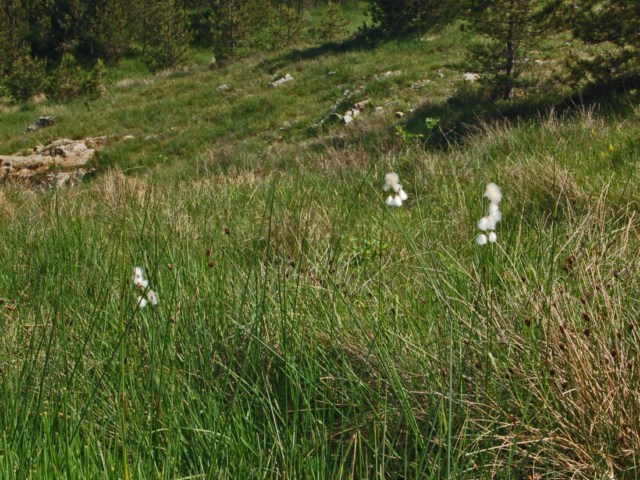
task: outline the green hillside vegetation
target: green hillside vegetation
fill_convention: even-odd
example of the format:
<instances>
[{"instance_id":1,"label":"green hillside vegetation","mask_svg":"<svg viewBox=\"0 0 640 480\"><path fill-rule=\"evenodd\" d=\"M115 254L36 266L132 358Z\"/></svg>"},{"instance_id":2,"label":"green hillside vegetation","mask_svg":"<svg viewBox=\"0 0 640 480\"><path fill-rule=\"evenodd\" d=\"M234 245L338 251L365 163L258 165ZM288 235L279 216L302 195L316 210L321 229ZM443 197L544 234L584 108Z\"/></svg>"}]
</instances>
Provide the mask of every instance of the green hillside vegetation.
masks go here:
<instances>
[{"instance_id":1,"label":"green hillside vegetation","mask_svg":"<svg viewBox=\"0 0 640 480\"><path fill-rule=\"evenodd\" d=\"M459 479L634 479L640 475L640 359L639 193L640 105L631 82L610 91L558 80L572 75L572 54L593 61L592 50L567 32L555 32L534 45L509 99L490 99L483 78L470 81L469 45L485 45L473 25L463 19L406 36L368 37L361 26L368 18L364 1L341 5L345 31L338 39L323 43L306 34L322 23L322 7L308 8L299 40L278 50L240 51L235 58L212 65L212 49L192 45L180 65L152 73L143 57L129 53L108 68L102 96L61 101L40 97L22 103L5 96L0 106L0 154L13 154L59 138L108 137L94 161L98 174L76 187L40 191L10 180L0 186L0 478ZM487 213L486 185L494 181L504 193L496 243L477 246L477 221ZM410 199L400 208L386 207L385 174L396 171ZM141 267L160 303L139 308L133 267ZM53 126L24 134L25 127L42 115L55 117ZM367 102L349 126L331 112L343 115L358 102ZM268 84L288 74L294 79L275 88Z\"/></svg>"}]
</instances>

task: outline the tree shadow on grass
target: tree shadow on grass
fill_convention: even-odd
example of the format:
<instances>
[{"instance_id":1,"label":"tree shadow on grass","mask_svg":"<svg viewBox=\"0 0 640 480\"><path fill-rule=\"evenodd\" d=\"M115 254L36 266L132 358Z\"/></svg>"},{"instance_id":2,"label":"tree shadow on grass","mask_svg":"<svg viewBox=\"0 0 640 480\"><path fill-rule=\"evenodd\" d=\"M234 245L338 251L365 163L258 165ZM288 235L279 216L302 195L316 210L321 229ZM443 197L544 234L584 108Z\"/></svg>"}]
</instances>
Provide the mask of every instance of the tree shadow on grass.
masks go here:
<instances>
[{"instance_id":1,"label":"tree shadow on grass","mask_svg":"<svg viewBox=\"0 0 640 480\"><path fill-rule=\"evenodd\" d=\"M338 42L329 41L320 45L303 48L295 48L275 58L264 62L263 66L270 71L274 71L280 69L293 63L310 60L331 55L339 55L354 51L363 51L372 49L379 45L382 40L382 38L372 32L364 31L353 36Z\"/></svg>"},{"instance_id":2,"label":"tree shadow on grass","mask_svg":"<svg viewBox=\"0 0 640 480\"><path fill-rule=\"evenodd\" d=\"M640 86L640 81L632 83L617 81L606 84L593 85L579 93L563 96L556 94L538 94L507 102L488 99L479 89L463 88L444 102L428 102L417 108L404 123L404 127L410 134L422 136L426 148L447 149L453 146L462 144L473 134L483 131L486 125L497 122L504 122L516 125L523 122L543 119L553 114L568 118L578 115L586 109L597 107L602 112L615 115L626 115L631 112L628 90Z\"/></svg>"}]
</instances>

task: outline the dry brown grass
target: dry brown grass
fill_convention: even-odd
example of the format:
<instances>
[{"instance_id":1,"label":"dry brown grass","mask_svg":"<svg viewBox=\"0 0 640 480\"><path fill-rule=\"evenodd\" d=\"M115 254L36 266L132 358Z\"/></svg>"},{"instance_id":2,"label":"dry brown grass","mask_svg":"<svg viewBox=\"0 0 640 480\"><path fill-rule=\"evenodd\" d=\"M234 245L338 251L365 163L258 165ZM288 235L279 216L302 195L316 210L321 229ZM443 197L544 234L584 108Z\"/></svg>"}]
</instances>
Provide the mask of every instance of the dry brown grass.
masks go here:
<instances>
[{"instance_id":1,"label":"dry brown grass","mask_svg":"<svg viewBox=\"0 0 640 480\"><path fill-rule=\"evenodd\" d=\"M493 317L485 318L499 343L513 352L507 371L496 373L505 375L504 391L495 396L485 396L470 405L478 430L486 432L477 441L494 436L499 425L497 438L502 440L502 446L494 446L490 451L495 458L496 477L514 452L531 471L545 471L545 478L618 478L622 473L637 472L640 447L640 374L636 361L640 352L635 307L632 297L640 267L637 249L639 222L632 213L622 225L611 216L602 197L586 216L575 218L555 258L558 271L549 288L531 280L521 281L521 273L515 269L504 273L503 282L522 286L511 291L508 307L492 308Z\"/></svg>"}]
</instances>

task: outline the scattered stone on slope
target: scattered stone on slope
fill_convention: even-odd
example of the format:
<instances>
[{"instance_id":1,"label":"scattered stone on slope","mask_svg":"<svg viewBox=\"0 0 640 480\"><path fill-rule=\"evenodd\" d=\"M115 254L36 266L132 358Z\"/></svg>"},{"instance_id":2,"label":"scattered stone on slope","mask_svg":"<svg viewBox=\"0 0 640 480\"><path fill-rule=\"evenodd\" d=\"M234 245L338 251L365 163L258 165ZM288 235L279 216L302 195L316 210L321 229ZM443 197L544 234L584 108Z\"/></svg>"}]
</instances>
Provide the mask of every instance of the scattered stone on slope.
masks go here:
<instances>
[{"instance_id":1,"label":"scattered stone on slope","mask_svg":"<svg viewBox=\"0 0 640 480\"><path fill-rule=\"evenodd\" d=\"M278 79L274 81L269 83L270 86L274 88L278 87L293 80L293 78L288 72L285 76Z\"/></svg>"},{"instance_id":2,"label":"scattered stone on slope","mask_svg":"<svg viewBox=\"0 0 640 480\"><path fill-rule=\"evenodd\" d=\"M221 92L228 91L229 89L229 85L227 84L223 84L219 86L218 86L216 90Z\"/></svg>"},{"instance_id":3,"label":"scattered stone on slope","mask_svg":"<svg viewBox=\"0 0 640 480\"><path fill-rule=\"evenodd\" d=\"M328 123L339 121L347 125L353 122L354 117L359 115L370 102L368 99L360 101L355 104L351 103L353 98L364 94L365 88L364 86L360 86L353 91L347 89L343 92L342 97L335 102L329 109L329 113L312 126L315 128L319 128ZM343 108L347 108L344 115L337 112ZM354 110L358 111L354 116ZM345 120L345 116L350 117Z\"/></svg>"},{"instance_id":4,"label":"scattered stone on slope","mask_svg":"<svg viewBox=\"0 0 640 480\"><path fill-rule=\"evenodd\" d=\"M463 74L463 76L464 80L470 82L476 82L480 77L480 75L476 73L467 72Z\"/></svg>"},{"instance_id":5,"label":"scattered stone on slope","mask_svg":"<svg viewBox=\"0 0 640 480\"><path fill-rule=\"evenodd\" d=\"M384 79L389 78L394 76L398 76L402 74L402 70L397 70L393 71L387 71L376 76L377 79Z\"/></svg>"},{"instance_id":6,"label":"scattered stone on slope","mask_svg":"<svg viewBox=\"0 0 640 480\"><path fill-rule=\"evenodd\" d=\"M46 188L60 187L66 185L74 186L87 176L95 173L96 169L88 165L95 153L105 145L106 137L96 137L77 140L63 139L57 140L45 146L40 145L27 152L21 152L11 155L0 155L0 180L4 181L10 179L26 182L35 187Z\"/></svg>"},{"instance_id":7,"label":"scattered stone on slope","mask_svg":"<svg viewBox=\"0 0 640 480\"><path fill-rule=\"evenodd\" d=\"M354 104L354 108L361 111L364 111L366 107L370 104L370 100L369 99L365 99Z\"/></svg>"},{"instance_id":8,"label":"scattered stone on slope","mask_svg":"<svg viewBox=\"0 0 640 480\"><path fill-rule=\"evenodd\" d=\"M50 126L54 124L56 118L49 116L44 116L37 119L30 125L26 128L26 132L33 132L42 128Z\"/></svg>"},{"instance_id":9,"label":"scattered stone on slope","mask_svg":"<svg viewBox=\"0 0 640 480\"><path fill-rule=\"evenodd\" d=\"M400 111L397 111L395 114L395 115L397 118L401 118L405 116L404 112Z\"/></svg>"},{"instance_id":10,"label":"scattered stone on slope","mask_svg":"<svg viewBox=\"0 0 640 480\"><path fill-rule=\"evenodd\" d=\"M431 81L430 79L422 79L412 84L411 87L414 90L419 90L423 88L426 85L432 82Z\"/></svg>"}]
</instances>

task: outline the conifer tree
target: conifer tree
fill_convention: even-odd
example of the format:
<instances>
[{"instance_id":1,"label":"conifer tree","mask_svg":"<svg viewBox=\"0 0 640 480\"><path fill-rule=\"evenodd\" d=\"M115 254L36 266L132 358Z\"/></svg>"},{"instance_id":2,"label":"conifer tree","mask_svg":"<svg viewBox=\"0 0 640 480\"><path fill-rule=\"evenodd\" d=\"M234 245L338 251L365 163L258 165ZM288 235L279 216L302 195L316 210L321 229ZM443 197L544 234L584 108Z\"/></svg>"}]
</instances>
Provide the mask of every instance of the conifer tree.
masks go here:
<instances>
[{"instance_id":1,"label":"conifer tree","mask_svg":"<svg viewBox=\"0 0 640 480\"><path fill-rule=\"evenodd\" d=\"M23 0L29 27L28 40L32 53L37 56L51 60L60 60L65 53L73 53L81 42L86 30L86 18L85 14L87 2L82 0Z\"/></svg>"},{"instance_id":2,"label":"conifer tree","mask_svg":"<svg viewBox=\"0 0 640 480\"><path fill-rule=\"evenodd\" d=\"M85 39L92 56L98 56L110 62L115 62L123 55L130 46L133 38L128 28L130 24L129 15L132 11L128 7L128 3L124 0L100 0L93 2L87 2L92 7L87 10L87 22L90 26Z\"/></svg>"},{"instance_id":3,"label":"conifer tree","mask_svg":"<svg viewBox=\"0 0 640 480\"><path fill-rule=\"evenodd\" d=\"M325 9L323 10L317 27L313 29L312 34L318 39L324 42L332 42L344 35L348 22L342 11L340 4L329 0L329 1Z\"/></svg>"},{"instance_id":4,"label":"conifer tree","mask_svg":"<svg viewBox=\"0 0 640 480\"><path fill-rule=\"evenodd\" d=\"M272 22L270 30L270 34L274 43L279 47L291 45L299 39L302 32L303 26L302 19L294 7L280 3L276 8L272 16Z\"/></svg>"},{"instance_id":5,"label":"conifer tree","mask_svg":"<svg viewBox=\"0 0 640 480\"><path fill-rule=\"evenodd\" d=\"M26 20L26 12L22 4L21 0L0 0L0 74L5 75L10 71L13 64L17 57L24 54L26 39L27 41L28 27Z\"/></svg>"},{"instance_id":6,"label":"conifer tree","mask_svg":"<svg viewBox=\"0 0 640 480\"><path fill-rule=\"evenodd\" d=\"M468 0L369 0L369 12L375 26L388 36L398 36L426 30L439 24L449 22L458 17L466 6Z\"/></svg>"},{"instance_id":7,"label":"conifer tree","mask_svg":"<svg viewBox=\"0 0 640 480\"><path fill-rule=\"evenodd\" d=\"M249 42L251 34L256 32L265 27L270 17L271 9L268 0L212 0L212 33L215 53L217 60L224 61L236 56L239 49L246 46Z\"/></svg>"},{"instance_id":8,"label":"conifer tree","mask_svg":"<svg viewBox=\"0 0 640 480\"><path fill-rule=\"evenodd\" d=\"M585 0L570 3L567 11L574 17L573 28L574 35L589 45L596 47L594 55L589 58L582 58L572 63L574 79L584 78L599 83L604 82L632 80L640 83L640 2L636 0Z\"/></svg>"},{"instance_id":9,"label":"conifer tree","mask_svg":"<svg viewBox=\"0 0 640 480\"><path fill-rule=\"evenodd\" d=\"M488 89L491 97L506 100L511 98L515 88L524 86L522 75L523 69L527 61L527 54L530 49L551 27L551 15L557 6L557 2L545 0L482 0L477 2L471 17L471 28L482 37L482 42L470 47L470 66L481 74L481 80Z\"/></svg>"},{"instance_id":10,"label":"conifer tree","mask_svg":"<svg viewBox=\"0 0 640 480\"><path fill-rule=\"evenodd\" d=\"M188 47L190 39L190 33L188 29L188 18L186 12L177 0L163 0L155 4L152 13L153 22L148 25L147 40L148 44L146 54L148 64L153 71L174 66L180 63Z\"/></svg>"},{"instance_id":11,"label":"conifer tree","mask_svg":"<svg viewBox=\"0 0 640 480\"><path fill-rule=\"evenodd\" d=\"M32 54L28 38L29 31L27 19L27 11L22 0L0 0L0 78L4 86L12 97L16 100L23 101L42 91L45 75L45 61L35 58Z\"/></svg>"}]
</instances>

